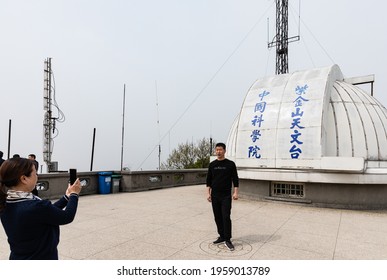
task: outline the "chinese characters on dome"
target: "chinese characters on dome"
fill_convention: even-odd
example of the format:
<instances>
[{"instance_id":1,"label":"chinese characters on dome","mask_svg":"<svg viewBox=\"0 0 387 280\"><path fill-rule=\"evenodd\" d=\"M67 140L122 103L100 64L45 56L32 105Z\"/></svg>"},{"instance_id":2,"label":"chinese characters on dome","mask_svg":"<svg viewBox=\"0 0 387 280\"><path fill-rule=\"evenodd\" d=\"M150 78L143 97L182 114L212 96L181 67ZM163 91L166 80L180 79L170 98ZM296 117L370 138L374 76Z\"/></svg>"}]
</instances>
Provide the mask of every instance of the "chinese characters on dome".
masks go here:
<instances>
[{"instance_id":1,"label":"chinese characters on dome","mask_svg":"<svg viewBox=\"0 0 387 280\"><path fill-rule=\"evenodd\" d=\"M255 104L254 111L254 115L251 121L252 130L251 133L250 137L252 142L250 147L249 145L248 150L248 158L253 158L260 159L261 157L260 151L261 149L259 145L258 141L262 135L261 132L261 128L263 124L264 120L264 113L266 109L267 104L264 100L266 96L270 94L271 93L265 90L264 91L259 94L258 93L259 100L260 101Z\"/></svg>"},{"instance_id":2,"label":"chinese characters on dome","mask_svg":"<svg viewBox=\"0 0 387 280\"><path fill-rule=\"evenodd\" d=\"M290 144L292 145L289 151L292 159L298 159L302 151L302 147L303 143L300 136L302 135L301 131L305 128L301 123L304 113L303 108L302 108L305 103L310 101L304 97L308 88L308 84L301 87L297 86L295 90L296 98L293 102L294 104L294 111L291 113L292 121L290 128L293 130L291 137Z\"/></svg>"}]
</instances>

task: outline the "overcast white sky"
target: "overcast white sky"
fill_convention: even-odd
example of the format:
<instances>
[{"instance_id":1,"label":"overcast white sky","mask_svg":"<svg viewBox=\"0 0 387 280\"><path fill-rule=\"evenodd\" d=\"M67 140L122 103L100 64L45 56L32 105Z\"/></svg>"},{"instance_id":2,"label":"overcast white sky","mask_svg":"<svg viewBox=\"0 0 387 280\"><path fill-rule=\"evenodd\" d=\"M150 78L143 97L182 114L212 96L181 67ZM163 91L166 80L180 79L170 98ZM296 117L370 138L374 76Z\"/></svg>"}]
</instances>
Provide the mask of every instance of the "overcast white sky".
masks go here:
<instances>
[{"instance_id":1,"label":"overcast white sky","mask_svg":"<svg viewBox=\"0 0 387 280\"><path fill-rule=\"evenodd\" d=\"M51 56L56 86L56 99L66 118L65 122L56 124L60 134L55 139L52 161L59 161L59 169L77 168L81 171L88 171L90 166L93 129L97 128L93 170L120 170L123 88L126 83L126 96L124 164L132 170L156 169L158 165L158 150L154 148L161 142L163 162L178 144L211 136L218 141L226 141L229 130L249 88L258 79L275 73L275 49L267 50L267 17L270 22L270 37L274 37L275 5L273 0L24 0L0 0L0 105L0 148L7 157L8 141L8 123L12 119L11 154L18 153L24 156L35 153L39 162L43 165L43 76L44 60ZM386 2L378 0L360 1L344 0L301 1L301 41L290 44L289 61L289 72L338 64L346 77L376 74L374 95L383 105L387 105L387 73ZM290 0L289 19L290 25L289 36L297 35L298 0Z\"/></svg>"}]
</instances>

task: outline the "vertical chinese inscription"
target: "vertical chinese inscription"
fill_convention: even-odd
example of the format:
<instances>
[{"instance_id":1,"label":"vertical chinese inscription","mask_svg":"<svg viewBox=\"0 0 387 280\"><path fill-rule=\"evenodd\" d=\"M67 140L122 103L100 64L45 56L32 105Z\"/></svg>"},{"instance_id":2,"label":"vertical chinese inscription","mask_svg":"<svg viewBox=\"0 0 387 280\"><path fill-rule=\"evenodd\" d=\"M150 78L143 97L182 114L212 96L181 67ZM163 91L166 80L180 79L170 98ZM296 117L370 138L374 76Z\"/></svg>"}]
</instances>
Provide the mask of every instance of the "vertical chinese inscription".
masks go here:
<instances>
[{"instance_id":1,"label":"vertical chinese inscription","mask_svg":"<svg viewBox=\"0 0 387 280\"><path fill-rule=\"evenodd\" d=\"M264 91L258 94L258 101L255 105L253 111L253 117L251 120L251 124L252 128L250 137L251 139L251 144L248 148L248 158L254 158L259 159L262 157L261 156L260 152L261 148L259 145L259 141L262 135L261 130L264 120L264 113L266 109L267 105L266 101L264 101L265 97L271 93L265 90Z\"/></svg>"},{"instance_id":2,"label":"vertical chinese inscription","mask_svg":"<svg viewBox=\"0 0 387 280\"><path fill-rule=\"evenodd\" d=\"M303 107L308 100L305 96L308 88L307 84L303 86L297 86L295 89L296 99L293 101L294 105L294 111L291 113L292 121L290 128L294 131L290 134L291 138L290 142L291 146L289 152L292 159L298 159L302 151L302 147L303 143L301 140L302 130L306 129L302 124L302 119L304 115Z\"/></svg>"}]
</instances>

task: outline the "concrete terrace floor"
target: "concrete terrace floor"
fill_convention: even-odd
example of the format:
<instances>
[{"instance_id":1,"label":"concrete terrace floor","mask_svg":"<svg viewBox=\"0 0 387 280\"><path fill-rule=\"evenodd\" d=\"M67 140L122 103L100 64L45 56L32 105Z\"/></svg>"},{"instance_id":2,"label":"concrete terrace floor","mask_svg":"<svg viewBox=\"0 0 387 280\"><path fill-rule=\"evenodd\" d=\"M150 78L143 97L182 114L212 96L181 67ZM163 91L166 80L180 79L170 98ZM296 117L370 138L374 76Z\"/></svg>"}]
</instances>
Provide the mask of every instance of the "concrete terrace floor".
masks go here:
<instances>
[{"instance_id":1,"label":"concrete terrace floor","mask_svg":"<svg viewBox=\"0 0 387 280\"><path fill-rule=\"evenodd\" d=\"M61 260L204 260L209 259L224 260L253 260L257 259L270 260L364 260L387 259L387 211L363 211L317 208L304 205L273 202L252 201L244 199L233 201L232 217L233 225L233 240L236 251L230 252L221 244L216 246L211 243L217 236L211 205L206 200L205 185L197 185L142 192L81 196L77 215L73 223L61 227L61 240L58 248ZM0 228L0 259L8 259L9 249L4 230Z\"/></svg>"}]
</instances>

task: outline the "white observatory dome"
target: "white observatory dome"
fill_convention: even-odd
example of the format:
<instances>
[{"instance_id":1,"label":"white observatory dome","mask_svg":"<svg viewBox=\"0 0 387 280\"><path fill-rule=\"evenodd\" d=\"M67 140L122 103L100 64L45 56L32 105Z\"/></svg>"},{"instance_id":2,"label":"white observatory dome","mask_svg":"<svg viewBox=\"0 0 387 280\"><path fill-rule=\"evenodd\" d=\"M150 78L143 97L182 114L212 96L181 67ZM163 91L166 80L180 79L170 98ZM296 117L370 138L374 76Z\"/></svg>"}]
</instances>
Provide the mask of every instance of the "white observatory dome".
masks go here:
<instances>
[{"instance_id":1,"label":"white observatory dome","mask_svg":"<svg viewBox=\"0 0 387 280\"><path fill-rule=\"evenodd\" d=\"M240 177L247 179L284 180L289 181L334 182L371 183L387 183L387 109L367 92L358 87L346 82L338 66L334 65L330 67L268 77L257 80L248 91L240 112L229 132L227 156L235 161L239 169ZM358 174L359 176L345 176L345 174Z\"/></svg>"}]
</instances>

